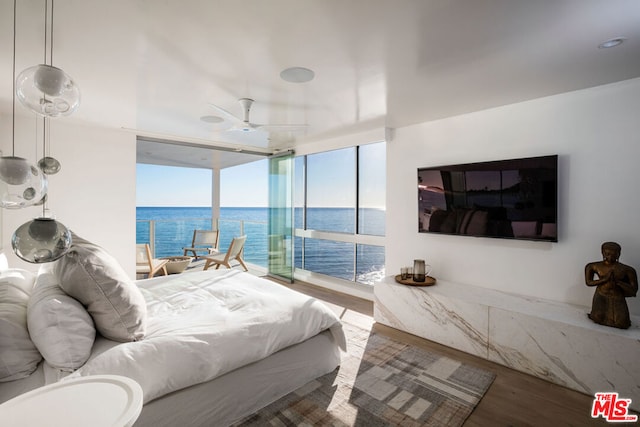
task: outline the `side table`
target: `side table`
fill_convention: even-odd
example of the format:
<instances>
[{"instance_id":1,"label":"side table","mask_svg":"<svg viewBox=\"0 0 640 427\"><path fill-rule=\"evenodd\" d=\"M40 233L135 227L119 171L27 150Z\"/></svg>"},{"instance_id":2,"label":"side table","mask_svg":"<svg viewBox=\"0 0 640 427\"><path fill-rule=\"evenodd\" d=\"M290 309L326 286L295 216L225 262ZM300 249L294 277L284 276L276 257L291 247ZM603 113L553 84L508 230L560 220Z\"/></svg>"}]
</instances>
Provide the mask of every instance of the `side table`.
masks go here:
<instances>
[{"instance_id":1,"label":"side table","mask_svg":"<svg viewBox=\"0 0 640 427\"><path fill-rule=\"evenodd\" d=\"M137 382L127 377L112 375L95 375L64 380L35 389L9 400L0 405L0 418L4 427L49 426L81 427L123 427L132 426L140 414L143 401L142 389Z\"/></svg>"}]
</instances>

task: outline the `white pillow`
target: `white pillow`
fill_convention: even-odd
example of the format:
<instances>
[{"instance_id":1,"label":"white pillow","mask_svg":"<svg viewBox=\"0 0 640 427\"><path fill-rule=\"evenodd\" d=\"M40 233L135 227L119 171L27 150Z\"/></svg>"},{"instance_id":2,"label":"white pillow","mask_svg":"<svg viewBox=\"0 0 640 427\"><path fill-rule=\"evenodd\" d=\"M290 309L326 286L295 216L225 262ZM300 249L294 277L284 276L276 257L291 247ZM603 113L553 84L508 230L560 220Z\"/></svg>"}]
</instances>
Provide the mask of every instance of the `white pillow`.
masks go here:
<instances>
[{"instance_id":1,"label":"white pillow","mask_svg":"<svg viewBox=\"0 0 640 427\"><path fill-rule=\"evenodd\" d=\"M114 341L125 342L141 340L144 336L146 331L147 313L146 302L142 293L116 260L101 247L79 237L72 233L72 243L69 252L55 262L53 268L61 288L69 295L79 301L84 305L94 321L96 330L103 336Z\"/></svg>"},{"instance_id":2,"label":"white pillow","mask_svg":"<svg viewBox=\"0 0 640 427\"><path fill-rule=\"evenodd\" d=\"M27 326L27 306L36 277L34 273L20 269L8 269L0 272L0 382L10 381L28 377L37 367L42 358L36 347L30 338Z\"/></svg>"},{"instance_id":3,"label":"white pillow","mask_svg":"<svg viewBox=\"0 0 640 427\"><path fill-rule=\"evenodd\" d=\"M55 368L67 371L72 371L82 366L90 356L96 333L93 320L82 304L65 293L60 287L55 275L42 268L36 280L28 306L27 316L29 332L32 340L48 364Z\"/></svg>"}]
</instances>

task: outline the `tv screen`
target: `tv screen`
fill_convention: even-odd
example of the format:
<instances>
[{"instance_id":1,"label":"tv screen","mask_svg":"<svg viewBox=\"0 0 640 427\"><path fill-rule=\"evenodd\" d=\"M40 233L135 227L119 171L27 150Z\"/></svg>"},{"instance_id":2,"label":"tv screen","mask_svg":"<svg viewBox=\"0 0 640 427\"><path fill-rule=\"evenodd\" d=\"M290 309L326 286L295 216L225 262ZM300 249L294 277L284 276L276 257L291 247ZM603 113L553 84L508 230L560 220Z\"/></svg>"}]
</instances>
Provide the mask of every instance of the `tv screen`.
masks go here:
<instances>
[{"instance_id":1,"label":"tv screen","mask_svg":"<svg viewBox=\"0 0 640 427\"><path fill-rule=\"evenodd\" d=\"M418 169L419 232L485 237L550 241L557 242L557 192L558 184L557 171L558 155L422 168Z\"/></svg>"}]
</instances>

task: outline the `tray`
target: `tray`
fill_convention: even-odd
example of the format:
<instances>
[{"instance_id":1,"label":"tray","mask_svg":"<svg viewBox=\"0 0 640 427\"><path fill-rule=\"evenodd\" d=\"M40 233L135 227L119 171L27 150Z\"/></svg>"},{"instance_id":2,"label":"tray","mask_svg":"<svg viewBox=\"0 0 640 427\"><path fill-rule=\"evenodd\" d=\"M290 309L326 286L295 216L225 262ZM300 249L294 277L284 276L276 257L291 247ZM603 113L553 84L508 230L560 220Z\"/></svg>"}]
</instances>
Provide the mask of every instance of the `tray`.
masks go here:
<instances>
[{"instance_id":1,"label":"tray","mask_svg":"<svg viewBox=\"0 0 640 427\"><path fill-rule=\"evenodd\" d=\"M406 279L401 279L401 275L396 275L395 278L396 282L406 285L413 286L432 286L436 284L436 280L433 276L428 276L426 277L424 282L415 282L412 278Z\"/></svg>"}]
</instances>

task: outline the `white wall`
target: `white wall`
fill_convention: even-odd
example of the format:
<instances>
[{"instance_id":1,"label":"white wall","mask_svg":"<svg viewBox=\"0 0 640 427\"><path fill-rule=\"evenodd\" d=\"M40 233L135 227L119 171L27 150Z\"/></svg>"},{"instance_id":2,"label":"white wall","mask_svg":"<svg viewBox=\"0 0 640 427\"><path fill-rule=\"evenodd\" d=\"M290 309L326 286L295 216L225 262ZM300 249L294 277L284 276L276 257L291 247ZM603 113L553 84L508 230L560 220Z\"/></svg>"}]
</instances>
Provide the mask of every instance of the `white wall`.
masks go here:
<instances>
[{"instance_id":1,"label":"white wall","mask_svg":"<svg viewBox=\"0 0 640 427\"><path fill-rule=\"evenodd\" d=\"M61 162L62 168L59 173L50 177L48 206L57 219L80 236L101 246L114 256L131 276L135 279L135 246L136 138L134 134L117 130L77 125L63 119L51 120L51 155ZM11 236L18 226L42 213L41 206L17 210L2 210L2 247L10 266L36 270L38 266L21 261L11 250ZM16 125L20 135L15 153L35 163L35 126L29 126L31 119L26 124L20 119ZM1 148L5 155L11 152L10 140L3 139ZM26 128L33 130L30 135Z\"/></svg>"},{"instance_id":2,"label":"white wall","mask_svg":"<svg viewBox=\"0 0 640 427\"><path fill-rule=\"evenodd\" d=\"M296 148L295 153L296 156L306 155L334 150L376 142L385 141L385 128L376 128L376 129L360 132L339 137L330 138L319 141L306 143Z\"/></svg>"},{"instance_id":3,"label":"white wall","mask_svg":"<svg viewBox=\"0 0 640 427\"><path fill-rule=\"evenodd\" d=\"M621 262L640 270L640 182L637 173L640 156L640 78L619 83L540 99L399 129L387 145L387 226L386 266L388 274L397 274L402 266L411 264L414 258L423 258L433 265L433 277L519 294L590 306L594 290L584 285L584 267L586 263L600 259L600 244L611 239L622 245ZM544 155L559 154L559 243L533 242L417 233L417 167ZM640 314L639 298L627 298L631 313Z\"/></svg>"}]
</instances>

